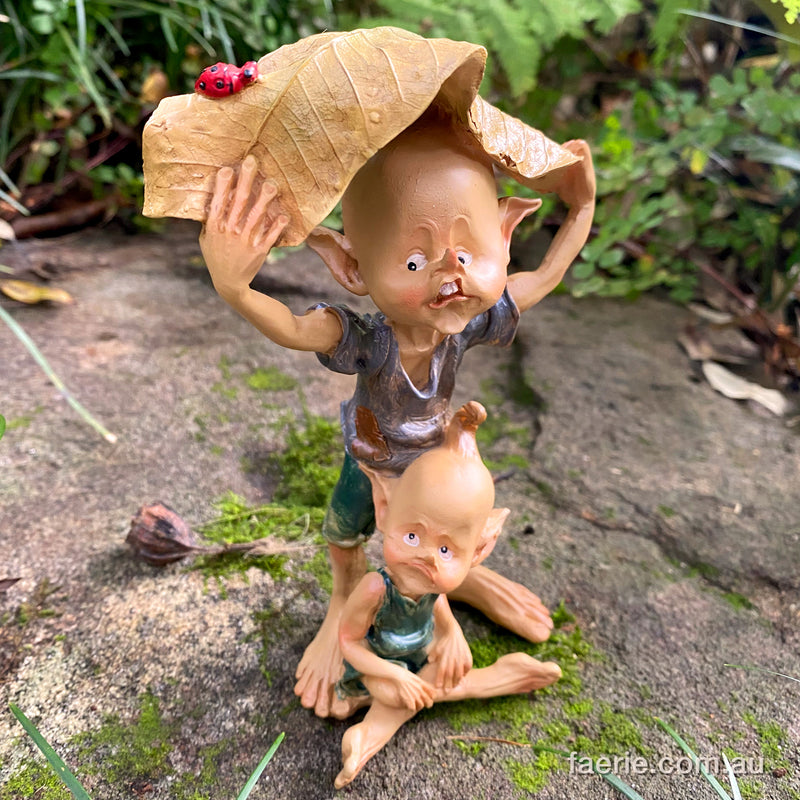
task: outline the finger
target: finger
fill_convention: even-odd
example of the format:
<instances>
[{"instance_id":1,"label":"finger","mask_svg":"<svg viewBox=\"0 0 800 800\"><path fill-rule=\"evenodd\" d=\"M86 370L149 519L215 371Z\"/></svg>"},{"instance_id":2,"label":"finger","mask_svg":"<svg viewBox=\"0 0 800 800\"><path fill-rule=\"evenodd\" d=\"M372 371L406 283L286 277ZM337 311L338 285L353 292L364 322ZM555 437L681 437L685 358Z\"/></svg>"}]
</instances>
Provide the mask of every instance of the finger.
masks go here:
<instances>
[{"instance_id":1,"label":"finger","mask_svg":"<svg viewBox=\"0 0 800 800\"><path fill-rule=\"evenodd\" d=\"M275 244L289 223L289 218L285 215L278 216L260 236L257 236L253 242L253 246L257 248L269 249Z\"/></svg>"},{"instance_id":2,"label":"finger","mask_svg":"<svg viewBox=\"0 0 800 800\"><path fill-rule=\"evenodd\" d=\"M269 223L268 214L271 201L273 200L277 193L277 188L271 181L263 181L258 197L247 216L242 232L247 241L251 240L254 231L260 231L262 227Z\"/></svg>"},{"instance_id":3,"label":"finger","mask_svg":"<svg viewBox=\"0 0 800 800\"><path fill-rule=\"evenodd\" d=\"M230 214L230 223L236 231L240 232L245 220L245 210L248 206L257 169L257 161L252 155L248 155L244 160L241 165L237 182L233 197L233 201Z\"/></svg>"},{"instance_id":4,"label":"finger","mask_svg":"<svg viewBox=\"0 0 800 800\"><path fill-rule=\"evenodd\" d=\"M590 149L588 144L585 140L579 139L575 139L564 143L562 146L571 152L576 155L590 155Z\"/></svg>"},{"instance_id":5,"label":"finger","mask_svg":"<svg viewBox=\"0 0 800 800\"><path fill-rule=\"evenodd\" d=\"M233 176L233 170L229 167L223 167L217 171L212 192L211 202L207 218L206 224L213 229L224 230L225 226L225 210L228 203Z\"/></svg>"}]
</instances>

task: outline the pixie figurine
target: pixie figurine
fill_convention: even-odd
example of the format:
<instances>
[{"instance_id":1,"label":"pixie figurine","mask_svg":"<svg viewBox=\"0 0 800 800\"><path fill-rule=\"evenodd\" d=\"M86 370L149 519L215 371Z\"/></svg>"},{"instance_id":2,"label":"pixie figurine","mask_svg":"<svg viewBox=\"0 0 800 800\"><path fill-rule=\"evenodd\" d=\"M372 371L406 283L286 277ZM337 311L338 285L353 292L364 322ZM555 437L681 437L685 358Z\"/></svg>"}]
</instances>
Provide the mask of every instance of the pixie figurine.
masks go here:
<instances>
[{"instance_id":1,"label":"pixie figurine","mask_svg":"<svg viewBox=\"0 0 800 800\"><path fill-rule=\"evenodd\" d=\"M338 282L355 295L369 295L381 313L361 316L343 306L318 305L299 316L275 299L251 289L250 284L288 222L274 184L259 178L255 157L245 157L238 171L223 166L217 173L200 245L216 290L236 310L277 345L316 353L322 364L335 371L358 376L354 397L342 407L342 423L347 454L323 527L332 566L333 590L326 618L297 668L295 693L320 716L345 716L351 708L332 691L342 668L337 629L345 603L367 569L361 544L374 530L373 488L352 457L356 408L361 405L374 413L388 446L377 458L360 458L367 468L396 477L419 455L443 442L456 373L465 350L479 344L506 345L512 341L520 315L555 288L587 239L594 210L594 177L588 145L577 139L562 146L581 159L561 171L544 190L555 191L570 209L537 270L507 275L511 235L520 221L539 207L541 201L514 197L498 198L491 160L461 127L442 113L430 112L381 149L355 174L342 199L344 234L318 226L307 239ZM477 564L449 597L472 604L496 622L532 641L545 641L553 626L548 612L535 593Z\"/></svg>"},{"instance_id":2,"label":"pixie figurine","mask_svg":"<svg viewBox=\"0 0 800 800\"><path fill-rule=\"evenodd\" d=\"M389 477L387 471L362 467L372 483L376 528L382 535L385 567L365 575L351 592L340 620L339 639L346 670L336 690L371 704L363 721L345 731L342 744L343 767L335 780L336 789L348 784L400 727L418 711L437 702L525 693L554 683L562 674L554 662L543 663L521 652L504 655L489 667L473 669L470 651L446 598L492 550L509 510L496 508L493 479L480 457L474 434L487 415L483 406L473 401L460 408L448 425L443 443L419 456L398 479ZM362 444L360 428L352 449Z\"/></svg>"}]
</instances>

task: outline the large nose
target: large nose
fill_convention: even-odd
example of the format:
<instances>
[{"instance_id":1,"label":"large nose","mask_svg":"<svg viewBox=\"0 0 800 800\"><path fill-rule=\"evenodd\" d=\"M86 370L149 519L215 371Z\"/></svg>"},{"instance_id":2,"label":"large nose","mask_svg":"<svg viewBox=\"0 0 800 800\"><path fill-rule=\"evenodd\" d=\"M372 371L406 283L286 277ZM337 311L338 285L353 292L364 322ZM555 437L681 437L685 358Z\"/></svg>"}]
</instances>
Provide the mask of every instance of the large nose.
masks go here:
<instances>
[{"instance_id":1,"label":"large nose","mask_svg":"<svg viewBox=\"0 0 800 800\"><path fill-rule=\"evenodd\" d=\"M427 565L431 567L435 566L436 562L435 555L435 551L431 548L426 548L420 555L422 561Z\"/></svg>"},{"instance_id":2,"label":"large nose","mask_svg":"<svg viewBox=\"0 0 800 800\"><path fill-rule=\"evenodd\" d=\"M463 265L459 261L456 253L454 249L448 247L437 265L440 270L451 272L461 270L463 269Z\"/></svg>"}]
</instances>

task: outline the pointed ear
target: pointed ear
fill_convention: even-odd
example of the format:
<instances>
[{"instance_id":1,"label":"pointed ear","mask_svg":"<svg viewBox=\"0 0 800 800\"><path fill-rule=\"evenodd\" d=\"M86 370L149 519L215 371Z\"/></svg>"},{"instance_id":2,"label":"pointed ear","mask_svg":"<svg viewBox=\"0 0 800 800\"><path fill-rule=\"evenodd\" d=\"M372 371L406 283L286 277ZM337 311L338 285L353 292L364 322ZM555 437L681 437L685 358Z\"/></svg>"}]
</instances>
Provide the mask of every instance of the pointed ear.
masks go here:
<instances>
[{"instance_id":1,"label":"pointed ear","mask_svg":"<svg viewBox=\"0 0 800 800\"><path fill-rule=\"evenodd\" d=\"M390 477L384 472L375 470L358 461L358 465L361 470L369 479L372 487L373 499L375 510L375 520L377 529L383 531L383 526L391 499L391 495L395 485L397 478Z\"/></svg>"},{"instance_id":2,"label":"pointed ear","mask_svg":"<svg viewBox=\"0 0 800 800\"><path fill-rule=\"evenodd\" d=\"M511 196L500 198L499 200L501 224L501 228L506 248L508 251L513 232L519 223L526 217L539 209L542 204L541 199L531 199Z\"/></svg>"},{"instance_id":3,"label":"pointed ear","mask_svg":"<svg viewBox=\"0 0 800 800\"><path fill-rule=\"evenodd\" d=\"M472 561L473 566L482 562L492 551L501 532L503 525L511 510L507 508L494 508L490 513L485 527Z\"/></svg>"},{"instance_id":4,"label":"pointed ear","mask_svg":"<svg viewBox=\"0 0 800 800\"><path fill-rule=\"evenodd\" d=\"M349 291L357 295L367 295L368 291L358 271L358 264L352 254L352 247L346 236L328 228L318 226L312 230L306 240L307 245L318 254L325 263L336 280Z\"/></svg>"}]
</instances>

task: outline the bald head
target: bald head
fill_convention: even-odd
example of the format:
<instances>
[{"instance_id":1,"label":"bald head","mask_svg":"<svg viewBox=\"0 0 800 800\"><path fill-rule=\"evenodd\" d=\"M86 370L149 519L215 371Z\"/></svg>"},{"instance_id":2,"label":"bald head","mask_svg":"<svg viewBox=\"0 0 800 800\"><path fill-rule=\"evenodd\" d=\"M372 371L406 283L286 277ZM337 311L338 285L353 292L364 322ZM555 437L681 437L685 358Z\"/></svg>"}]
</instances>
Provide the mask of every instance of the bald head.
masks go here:
<instances>
[{"instance_id":1,"label":"bald head","mask_svg":"<svg viewBox=\"0 0 800 800\"><path fill-rule=\"evenodd\" d=\"M391 230L392 226L420 215L425 216L436 215L437 209L449 214L469 211L468 203L476 196L496 201L497 193L492 169L485 155L469 145L463 135L447 124L435 120L431 122L423 121L406 130L374 155L359 171L351 182L342 199L344 230L355 246L362 236L374 236Z\"/></svg>"}]
</instances>

